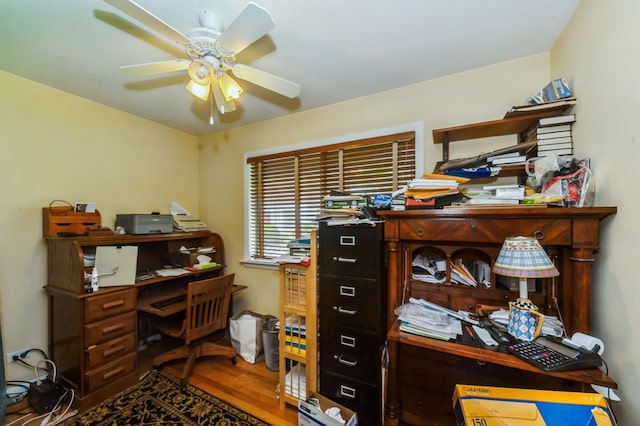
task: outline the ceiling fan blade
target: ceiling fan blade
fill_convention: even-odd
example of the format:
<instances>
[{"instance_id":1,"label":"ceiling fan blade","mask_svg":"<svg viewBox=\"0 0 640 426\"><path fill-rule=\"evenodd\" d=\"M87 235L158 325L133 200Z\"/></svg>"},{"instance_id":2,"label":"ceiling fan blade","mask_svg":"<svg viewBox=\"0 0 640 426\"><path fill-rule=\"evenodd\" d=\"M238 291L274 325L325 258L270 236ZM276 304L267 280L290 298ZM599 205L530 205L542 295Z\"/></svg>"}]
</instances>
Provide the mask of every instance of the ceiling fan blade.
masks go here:
<instances>
[{"instance_id":1,"label":"ceiling fan blade","mask_svg":"<svg viewBox=\"0 0 640 426\"><path fill-rule=\"evenodd\" d=\"M269 12L265 9L253 3L249 3L221 35L218 40L219 46L232 55L235 55L276 27L275 24Z\"/></svg>"},{"instance_id":2,"label":"ceiling fan blade","mask_svg":"<svg viewBox=\"0 0 640 426\"><path fill-rule=\"evenodd\" d=\"M294 98L300 95L301 88L299 84L290 81L266 72L257 69L243 64L235 64L231 69L234 75L241 79L245 80L290 98Z\"/></svg>"},{"instance_id":3,"label":"ceiling fan blade","mask_svg":"<svg viewBox=\"0 0 640 426\"><path fill-rule=\"evenodd\" d=\"M146 76L185 70L189 68L191 61L184 59L177 59L171 60L124 66L120 67L120 68L124 73L135 76Z\"/></svg>"},{"instance_id":4,"label":"ceiling fan blade","mask_svg":"<svg viewBox=\"0 0 640 426\"><path fill-rule=\"evenodd\" d=\"M221 89L217 78L215 78L211 85L211 87L216 105L221 114L230 112L235 111L236 107L234 101L227 101L223 94Z\"/></svg>"},{"instance_id":5,"label":"ceiling fan blade","mask_svg":"<svg viewBox=\"0 0 640 426\"><path fill-rule=\"evenodd\" d=\"M189 43L189 39L184 35L142 7L130 0L103 0L107 3L141 23L147 26L168 39L173 41L178 44L185 45Z\"/></svg>"}]
</instances>

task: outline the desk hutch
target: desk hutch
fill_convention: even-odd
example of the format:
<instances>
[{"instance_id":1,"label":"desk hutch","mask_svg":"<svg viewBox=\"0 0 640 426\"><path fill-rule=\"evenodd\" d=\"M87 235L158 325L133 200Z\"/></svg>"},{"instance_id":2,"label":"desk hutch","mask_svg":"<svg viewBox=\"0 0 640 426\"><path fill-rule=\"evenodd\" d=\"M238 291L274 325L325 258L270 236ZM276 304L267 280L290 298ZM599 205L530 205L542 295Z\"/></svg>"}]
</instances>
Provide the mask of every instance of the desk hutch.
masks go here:
<instances>
[{"instance_id":1,"label":"desk hutch","mask_svg":"<svg viewBox=\"0 0 640 426\"><path fill-rule=\"evenodd\" d=\"M138 381L137 364L138 342L145 340L149 332L144 314L137 314L149 308L149 302L162 299L179 289L186 292L186 283L197 278L206 278L223 274L224 267L224 245L220 235L207 231L141 235L116 235L111 233L104 235L69 237L45 237L48 255L47 282L45 288L48 295L49 319L49 353L57 367L58 379L75 390L79 409L88 408ZM137 272L150 272L170 266L180 265L181 260L180 247L214 247L215 253L208 254L219 266L178 276L163 277L156 274L151 278L121 286L99 288L98 292L86 293L85 288L85 274L91 274L92 266L85 265L85 258L95 254L97 246L118 246L131 245L138 247Z\"/></svg>"},{"instance_id":2,"label":"desk hutch","mask_svg":"<svg viewBox=\"0 0 640 426\"><path fill-rule=\"evenodd\" d=\"M591 269L595 254L599 249L599 225L604 218L617 212L615 207L576 208L542 208L521 206L505 208L460 208L411 211L379 211L385 220L384 235L388 260L388 306L389 384L387 396L387 417L409 424L450 424L453 419L451 401L455 383L516 387L533 387L550 389L581 390L584 385L593 383L616 389L616 383L599 369L549 373L531 366L512 355L482 348L421 337L399 331L394 309L413 297L429 300L451 309L475 312L479 305L507 306L507 302L516 298L518 293L496 285L496 277L492 272L490 288L470 287L450 283L450 270L448 265L446 284L431 284L411 279L411 261L418 254L437 254L449 260L460 259L468 263L478 258L492 265L505 238L519 235L536 237L556 264L560 272L560 277L540 280L532 297L543 313L554 315L561 314L567 333L581 332L589 333L591 328Z\"/></svg>"}]
</instances>

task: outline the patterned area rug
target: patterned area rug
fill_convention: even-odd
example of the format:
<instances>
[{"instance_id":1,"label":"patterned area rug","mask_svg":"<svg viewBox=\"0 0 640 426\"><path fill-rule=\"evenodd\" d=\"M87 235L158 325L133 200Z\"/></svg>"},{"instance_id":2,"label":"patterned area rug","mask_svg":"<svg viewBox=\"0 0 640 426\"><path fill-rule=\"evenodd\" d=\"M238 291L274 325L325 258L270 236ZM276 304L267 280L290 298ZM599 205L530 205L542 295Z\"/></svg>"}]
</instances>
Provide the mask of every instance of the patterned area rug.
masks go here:
<instances>
[{"instance_id":1,"label":"patterned area rug","mask_svg":"<svg viewBox=\"0 0 640 426\"><path fill-rule=\"evenodd\" d=\"M181 390L179 379L158 371L152 371L139 383L81 414L75 416L62 423L66 426L77 425L108 426L137 425L196 425L241 426L249 425L264 426L270 425L210 395L195 387L188 384L186 390Z\"/></svg>"}]
</instances>

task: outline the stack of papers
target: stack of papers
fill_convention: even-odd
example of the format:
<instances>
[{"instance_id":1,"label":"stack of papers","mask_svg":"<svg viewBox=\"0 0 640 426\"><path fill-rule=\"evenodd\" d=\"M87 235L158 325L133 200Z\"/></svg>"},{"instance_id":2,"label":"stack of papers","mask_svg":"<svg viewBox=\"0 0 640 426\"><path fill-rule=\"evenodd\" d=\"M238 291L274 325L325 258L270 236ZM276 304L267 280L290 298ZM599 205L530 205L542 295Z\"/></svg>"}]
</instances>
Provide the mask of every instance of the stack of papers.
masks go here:
<instances>
[{"instance_id":1,"label":"stack of papers","mask_svg":"<svg viewBox=\"0 0 640 426\"><path fill-rule=\"evenodd\" d=\"M452 176L449 176L437 174L424 174L422 178L417 178L408 182L407 187L404 193L404 196L411 197L418 199L428 199L436 197L440 197L459 193L458 188L459 184L466 183L469 179Z\"/></svg>"},{"instance_id":2,"label":"stack of papers","mask_svg":"<svg viewBox=\"0 0 640 426\"><path fill-rule=\"evenodd\" d=\"M422 336L443 340L455 339L458 335L462 333L462 328L460 320L442 311L432 308L427 305L423 304L421 299L411 299L410 303L400 306L395 312L401 322L399 329L402 331Z\"/></svg>"},{"instance_id":3,"label":"stack of papers","mask_svg":"<svg viewBox=\"0 0 640 426\"><path fill-rule=\"evenodd\" d=\"M446 272L441 265L444 263L444 269L446 269L446 262L443 260L435 259L431 259L419 254L413 259L412 266L412 279L425 282L436 284L444 283L446 279Z\"/></svg>"}]
</instances>

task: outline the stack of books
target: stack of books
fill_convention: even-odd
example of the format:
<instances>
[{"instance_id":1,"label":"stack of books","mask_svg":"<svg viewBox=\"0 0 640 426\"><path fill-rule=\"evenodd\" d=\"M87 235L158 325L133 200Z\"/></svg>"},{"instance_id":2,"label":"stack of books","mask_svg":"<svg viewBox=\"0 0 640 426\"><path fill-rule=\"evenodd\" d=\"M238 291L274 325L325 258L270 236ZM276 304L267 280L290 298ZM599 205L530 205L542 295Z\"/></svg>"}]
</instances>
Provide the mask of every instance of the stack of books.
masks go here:
<instances>
[{"instance_id":1,"label":"stack of books","mask_svg":"<svg viewBox=\"0 0 640 426\"><path fill-rule=\"evenodd\" d=\"M543 156L552 154L559 155L573 155L572 134L572 124L575 120L575 114L568 114L540 119L538 125L532 129L527 139L537 140L538 155Z\"/></svg>"}]
</instances>

